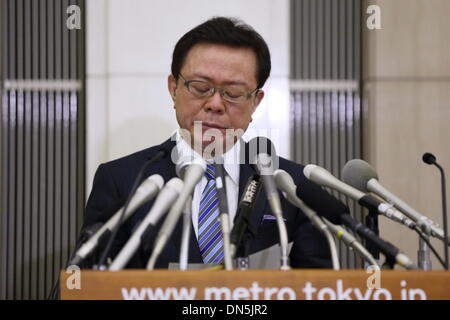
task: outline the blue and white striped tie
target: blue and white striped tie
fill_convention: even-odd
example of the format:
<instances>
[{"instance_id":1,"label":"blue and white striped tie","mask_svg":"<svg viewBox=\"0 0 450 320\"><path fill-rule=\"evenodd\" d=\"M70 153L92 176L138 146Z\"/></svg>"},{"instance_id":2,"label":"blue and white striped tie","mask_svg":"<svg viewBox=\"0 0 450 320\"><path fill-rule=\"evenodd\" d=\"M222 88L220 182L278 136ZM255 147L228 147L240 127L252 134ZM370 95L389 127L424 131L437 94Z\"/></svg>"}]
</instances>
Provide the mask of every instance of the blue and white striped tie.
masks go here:
<instances>
[{"instance_id":1,"label":"blue and white striped tie","mask_svg":"<svg viewBox=\"0 0 450 320\"><path fill-rule=\"evenodd\" d=\"M218 264L222 263L224 254L223 249L223 239L220 220L219 222L219 210L218 199L215 176L215 169L213 165L208 164L205 174L208 181L206 186L202 194L200 202L200 207L198 219L198 241L200 250L204 263Z\"/></svg>"}]
</instances>

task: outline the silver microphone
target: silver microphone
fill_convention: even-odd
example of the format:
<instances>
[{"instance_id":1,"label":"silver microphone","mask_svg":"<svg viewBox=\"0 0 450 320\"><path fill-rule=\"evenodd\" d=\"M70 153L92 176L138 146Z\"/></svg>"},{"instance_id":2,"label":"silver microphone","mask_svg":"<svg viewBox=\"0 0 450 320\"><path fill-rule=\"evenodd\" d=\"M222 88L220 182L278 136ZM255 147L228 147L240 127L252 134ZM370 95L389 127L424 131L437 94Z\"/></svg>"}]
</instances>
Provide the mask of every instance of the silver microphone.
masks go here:
<instances>
[{"instance_id":1,"label":"silver microphone","mask_svg":"<svg viewBox=\"0 0 450 320\"><path fill-rule=\"evenodd\" d=\"M391 205L382 201L371 195L363 192L348 184L341 181L335 177L325 169L316 165L308 164L304 169L304 173L307 178L323 186L329 187L348 196L359 203L361 205L369 209L374 209L379 213L389 218L402 223L413 229L414 227L412 221L405 219L404 215Z\"/></svg>"},{"instance_id":2,"label":"silver microphone","mask_svg":"<svg viewBox=\"0 0 450 320\"><path fill-rule=\"evenodd\" d=\"M153 198L160 190L164 183L163 179L159 174L155 174L143 181L136 191L129 203L127 210L124 215L122 222L123 222L128 218L142 205ZM123 206L86 242L79 248L74 257L73 261L82 261L97 247L99 239L107 232L111 232L119 222L123 210ZM74 262L70 264L78 264Z\"/></svg>"},{"instance_id":3,"label":"silver microphone","mask_svg":"<svg viewBox=\"0 0 450 320\"><path fill-rule=\"evenodd\" d=\"M376 210L381 213L383 209L382 202L368 194L366 194L343 182L338 179L325 169L318 166L309 164L304 169L304 173L307 178L323 186L329 187L357 201L360 205ZM354 230L367 239L376 244L385 255L400 265L410 269L416 268L409 257L399 251L396 247L380 238L369 229L353 220L351 216L347 215L342 215L341 218L344 223L349 223Z\"/></svg>"},{"instance_id":4,"label":"silver microphone","mask_svg":"<svg viewBox=\"0 0 450 320\"><path fill-rule=\"evenodd\" d=\"M297 187L294 182L291 176L286 171L281 169L277 169L274 174L274 179L277 186L282 192L284 197L292 204L297 207L301 209L317 229L318 229L323 233L327 240L329 245L332 259L333 267L334 270L340 270L336 245L331 234L326 225L315 212L309 207L297 196L296 191Z\"/></svg>"},{"instance_id":5,"label":"silver microphone","mask_svg":"<svg viewBox=\"0 0 450 320\"><path fill-rule=\"evenodd\" d=\"M374 258L366 249L363 245L356 240L356 238L339 225L335 225L323 217L323 220L331 231L334 233L336 237L344 242L348 246L352 248L362 257L371 265L378 266L378 264Z\"/></svg>"},{"instance_id":6,"label":"silver microphone","mask_svg":"<svg viewBox=\"0 0 450 320\"><path fill-rule=\"evenodd\" d=\"M259 173L261 177L268 201L271 208L276 218L280 238L281 258L281 269L286 270L290 269L288 257L288 239L286 227L283 217L281 204L273 176L274 171L272 157L276 157L276 155L269 156L267 153L260 153L256 155L255 162Z\"/></svg>"},{"instance_id":7,"label":"silver microphone","mask_svg":"<svg viewBox=\"0 0 450 320\"><path fill-rule=\"evenodd\" d=\"M411 207L379 183L377 174L374 168L364 161L360 159L354 159L347 162L343 169L343 176L345 181L359 189L366 192L372 192L383 198L415 222L425 234L444 240L445 238L443 230L436 224L434 222ZM414 225L410 226L413 222L409 219L403 218L402 223L407 224L403 221L409 221L409 226L414 229Z\"/></svg>"},{"instance_id":8,"label":"silver microphone","mask_svg":"<svg viewBox=\"0 0 450 320\"><path fill-rule=\"evenodd\" d=\"M177 175L182 178L184 182L184 186L178 198L167 215L161 228L156 238L154 247L151 255L146 266L148 270L153 270L157 258L164 248L177 223L180 218L186 202L193 192L196 185L202 178L206 170L206 164L204 160L200 158L196 158L190 161L184 161L177 164L176 169Z\"/></svg>"},{"instance_id":9,"label":"silver microphone","mask_svg":"<svg viewBox=\"0 0 450 320\"><path fill-rule=\"evenodd\" d=\"M110 271L115 271L123 269L129 260L141 245L142 237L148 232L150 232L150 228L155 226L162 216L168 209L179 195L182 189L184 184L182 180L175 177L168 181L160 192L152 207L141 223L115 258L109 268Z\"/></svg>"}]
</instances>

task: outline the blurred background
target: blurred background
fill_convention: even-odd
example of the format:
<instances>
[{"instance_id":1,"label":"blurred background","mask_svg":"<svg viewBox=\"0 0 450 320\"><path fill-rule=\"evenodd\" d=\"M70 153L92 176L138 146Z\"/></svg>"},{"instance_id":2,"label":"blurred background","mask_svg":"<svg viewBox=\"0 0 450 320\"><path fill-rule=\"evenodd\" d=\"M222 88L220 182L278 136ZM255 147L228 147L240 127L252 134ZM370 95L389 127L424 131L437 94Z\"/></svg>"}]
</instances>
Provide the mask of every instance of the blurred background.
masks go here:
<instances>
[{"instance_id":1,"label":"blurred background","mask_svg":"<svg viewBox=\"0 0 450 320\"><path fill-rule=\"evenodd\" d=\"M0 299L44 299L67 262L83 220L84 206L92 186L93 175L99 164L160 143L168 138L177 126L167 85L173 47L184 33L213 16L237 17L254 27L268 43L272 56L272 74L264 88L266 94L245 137L265 135L273 140L280 155L303 164L314 163L324 167L339 177L344 163L353 158L364 158L378 171L380 182L416 209L437 222L442 223L440 179L437 169L423 164L423 152L433 152L444 169L450 169L450 24L450 0L248 0L244 1L164 0L0 0L0 43L1 137ZM418 235L380 216L379 223L380 235L400 248L417 262ZM341 261L344 268L361 268L362 261L340 246ZM379 29L374 28L374 11L366 12L370 5L377 5ZM349 201L354 216L361 220L365 213ZM442 254L442 244L433 240L432 244ZM443 269L433 256L433 269Z\"/></svg>"}]
</instances>

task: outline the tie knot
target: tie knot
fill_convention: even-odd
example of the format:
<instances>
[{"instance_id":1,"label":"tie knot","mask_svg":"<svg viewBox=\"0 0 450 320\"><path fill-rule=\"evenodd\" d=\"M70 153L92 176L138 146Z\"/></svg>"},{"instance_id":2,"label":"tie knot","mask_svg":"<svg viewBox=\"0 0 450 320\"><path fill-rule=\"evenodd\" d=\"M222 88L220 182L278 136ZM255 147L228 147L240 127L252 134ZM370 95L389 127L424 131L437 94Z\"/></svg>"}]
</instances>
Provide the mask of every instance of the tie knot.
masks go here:
<instances>
[{"instance_id":1,"label":"tie knot","mask_svg":"<svg viewBox=\"0 0 450 320\"><path fill-rule=\"evenodd\" d=\"M216 173L214 165L210 164L207 164L206 171L205 170L205 175L208 180L208 181L213 180L215 180Z\"/></svg>"}]
</instances>

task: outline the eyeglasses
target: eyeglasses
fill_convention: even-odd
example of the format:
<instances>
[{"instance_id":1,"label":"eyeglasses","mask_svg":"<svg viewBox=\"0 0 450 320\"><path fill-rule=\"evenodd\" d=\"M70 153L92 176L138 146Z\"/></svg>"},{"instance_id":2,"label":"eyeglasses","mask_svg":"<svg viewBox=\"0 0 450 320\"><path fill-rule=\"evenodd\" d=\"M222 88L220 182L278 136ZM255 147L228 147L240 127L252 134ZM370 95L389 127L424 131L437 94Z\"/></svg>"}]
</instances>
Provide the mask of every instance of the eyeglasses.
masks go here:
<instances>
[{"instance_id":1,"label":"eyeglasses","mask_svg":"<svg viewBox=\"0 0 450 320\"><path fill-rule=\"evenodd\" d=\"M187 80L180 74L178 75L184 80L184 84L189 92L195 96L200 98L204 98L213 96L218 89L221 97L225 100L232 103L239 104L246 102L254 93L260 90L257 88L249 93L244 86L236 85L230 85L221 87L215 86L208 82L199 80Z\"/></svg>"}]
</instances>

